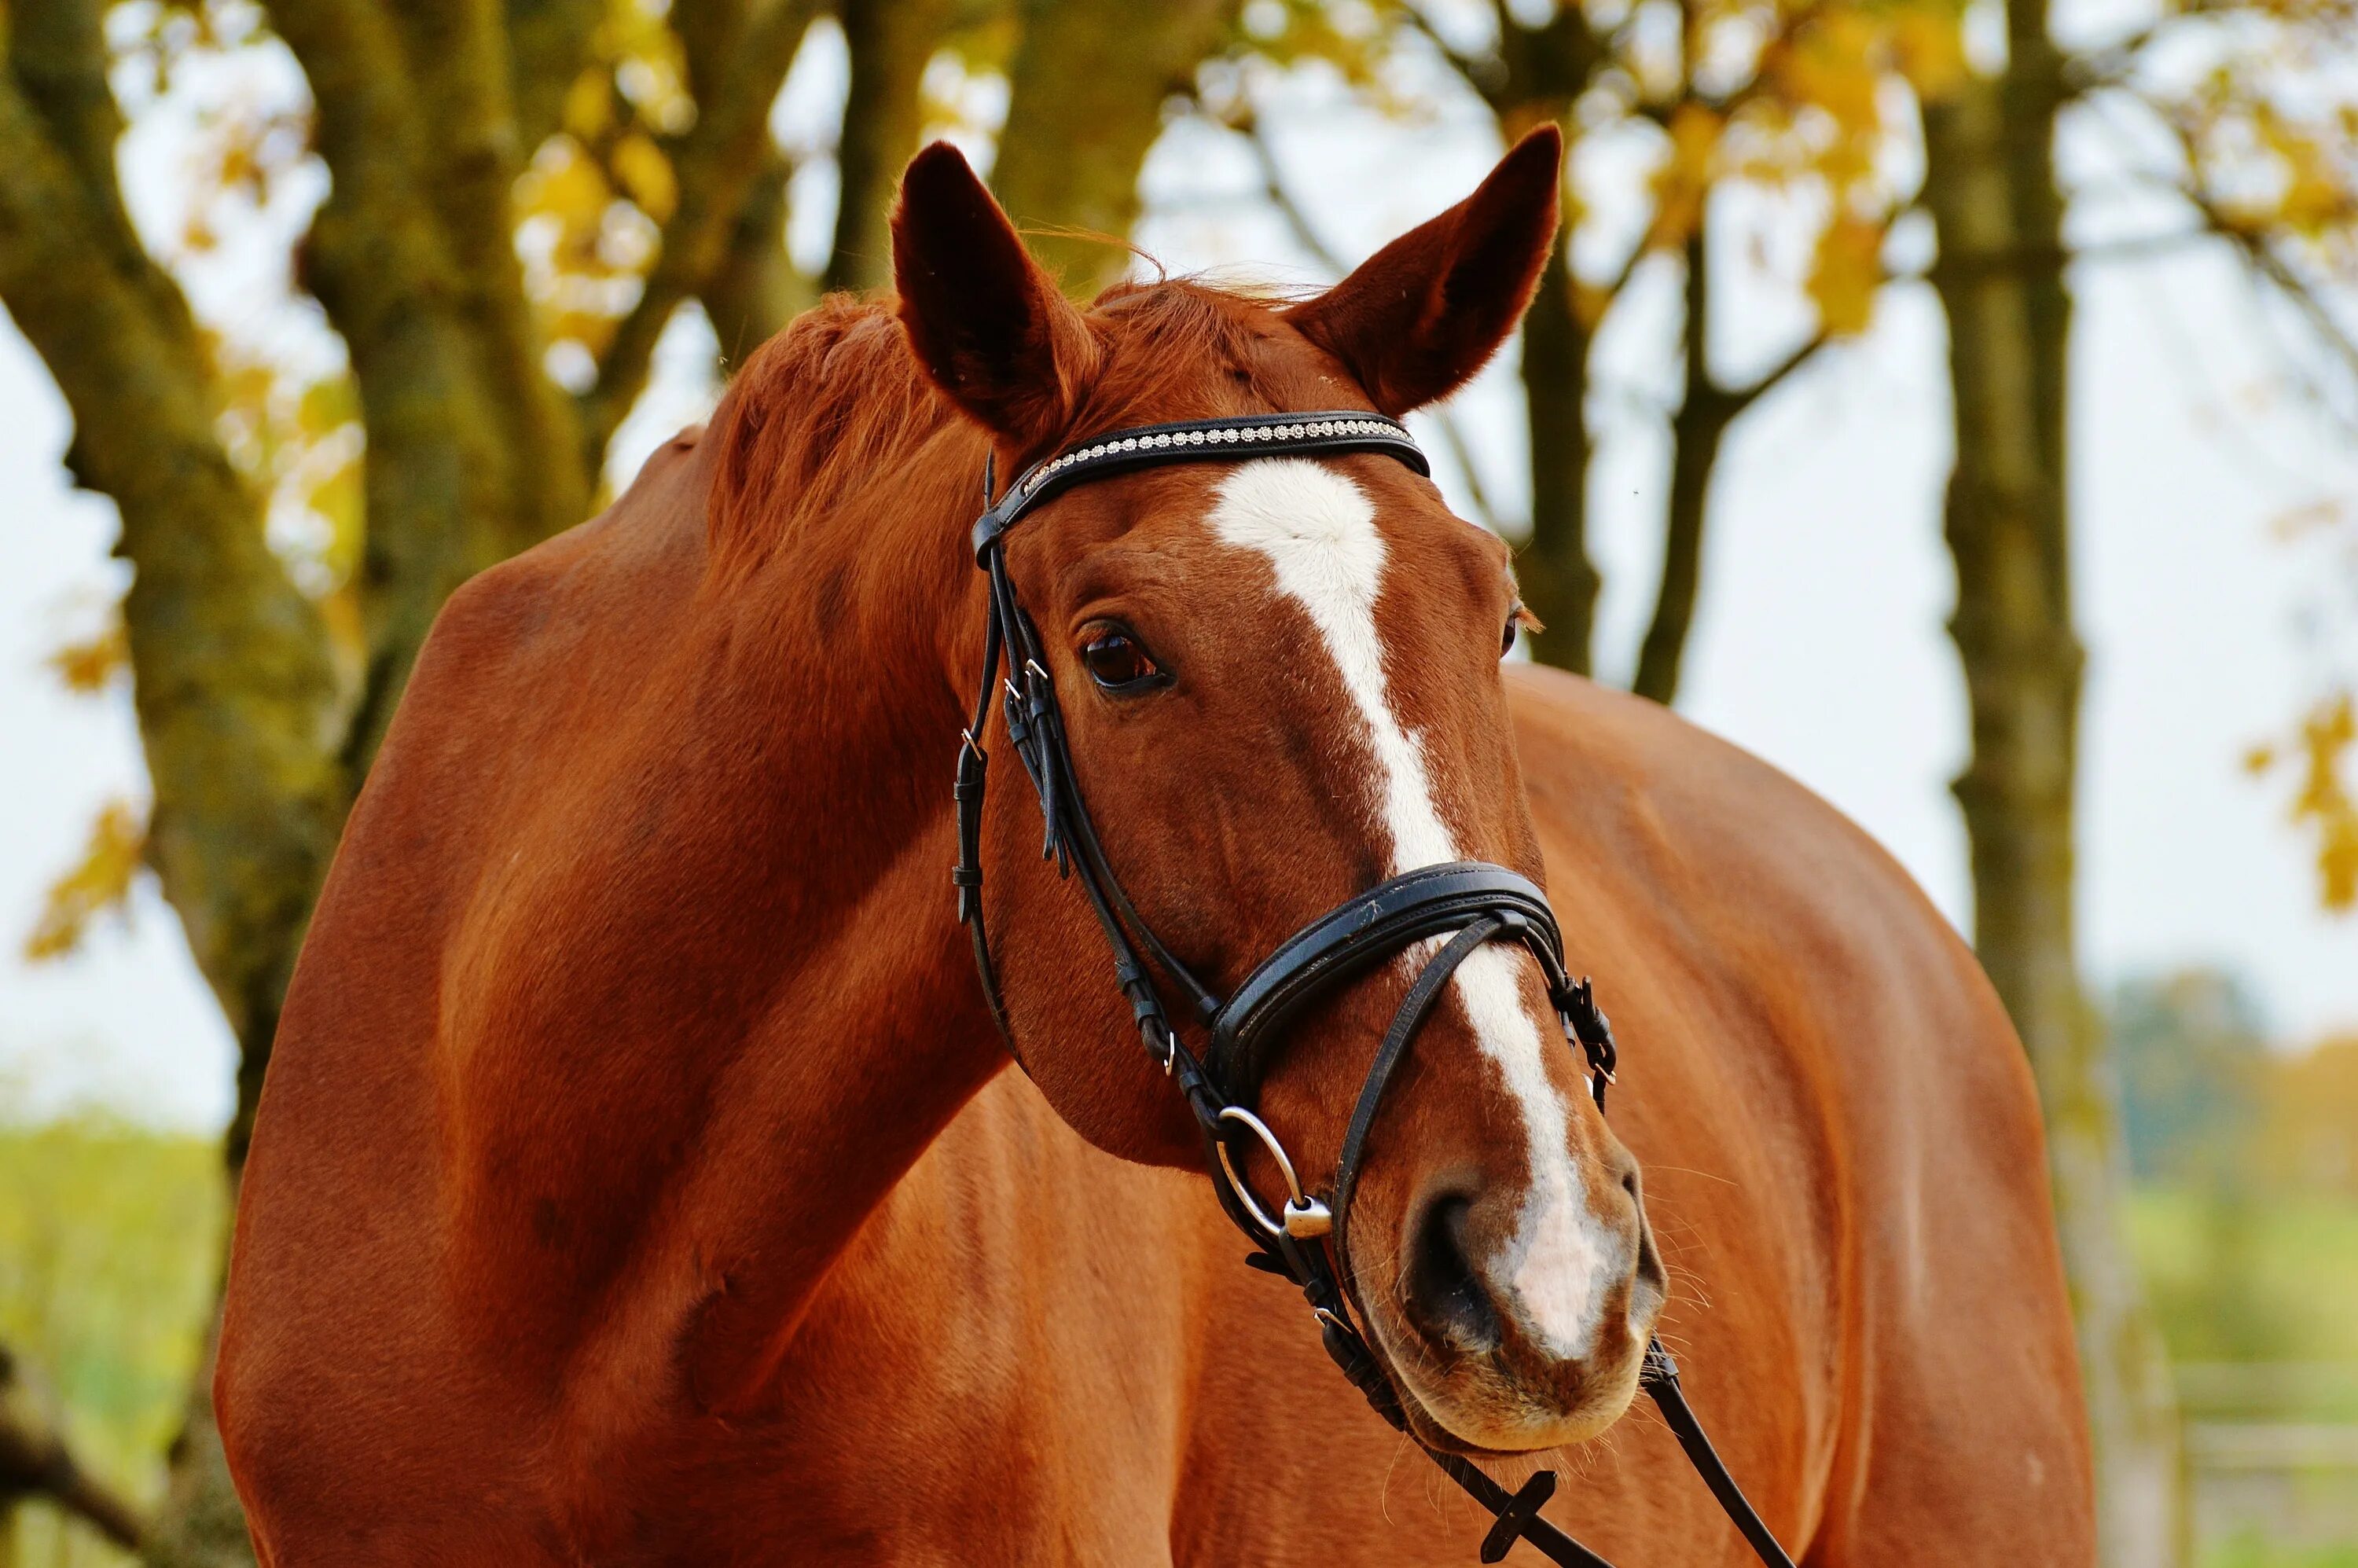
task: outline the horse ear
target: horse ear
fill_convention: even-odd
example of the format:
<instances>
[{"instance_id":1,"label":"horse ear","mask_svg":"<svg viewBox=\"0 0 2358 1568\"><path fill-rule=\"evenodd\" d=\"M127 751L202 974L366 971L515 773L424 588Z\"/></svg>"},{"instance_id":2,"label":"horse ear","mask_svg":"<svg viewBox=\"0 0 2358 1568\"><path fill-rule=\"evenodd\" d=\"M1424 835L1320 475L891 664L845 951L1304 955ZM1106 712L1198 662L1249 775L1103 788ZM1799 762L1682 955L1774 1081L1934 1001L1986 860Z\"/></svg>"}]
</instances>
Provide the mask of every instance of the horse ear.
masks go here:
<instances>
[{"instance_id":1,"label":"horse ear","mask_svg":"<svg viewBox=\"0 0 2358 1568\"><path fill-rule=\"evenodd\" d=\"M1063 430L1100 362L1098 347L1079 312L1029 255L1005 214L956 147L938 141L921 150L905 168L892 226L899 317L914 352L931 378L961 408L1019 450L1035 448Z\"/></svg>"},{"instance_id":2,"label":"horse ear","mask_svg":"<svg viewBox=\"0 0 2358 1568\"><path fill-rule=\"evenodd\" d=\"M1284 312L1293 325L1350 368L1380 412L1396 416L1446 395L1473 376L1510 333L1530 304L1548 260L1557 222L1562 137L1551 124L1531 132L1512 148L1469 198L1386 246L1327 292Z\"/></svg>"}]
</instances>

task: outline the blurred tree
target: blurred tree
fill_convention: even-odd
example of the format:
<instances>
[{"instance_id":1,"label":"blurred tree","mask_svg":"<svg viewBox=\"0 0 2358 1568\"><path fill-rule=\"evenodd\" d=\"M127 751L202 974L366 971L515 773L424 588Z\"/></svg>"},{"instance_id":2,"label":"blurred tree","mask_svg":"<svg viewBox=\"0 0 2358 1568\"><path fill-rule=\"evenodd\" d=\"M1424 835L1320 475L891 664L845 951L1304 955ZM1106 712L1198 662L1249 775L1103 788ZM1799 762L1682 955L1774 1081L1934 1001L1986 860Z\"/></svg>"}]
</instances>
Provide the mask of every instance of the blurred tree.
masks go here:
<instances>
[{"instance_id":1,"label":"blurred tree","mask_svg":"<svg viewBox=\"0 0 2358 1568\"><path fill-rule=\"evenodd\" d=\"M1925 104L1926 193L1942 247L1932 278L1948 318L1955 439L1945 526L1959 584L1952 628L1968 686L1973 757L1955 786L1971 842L1975 948L2029 1050L2047 1116L2053 1191L2075 1308L2097 1452L2101 1531L2108 1565L2174 1563L2182 1552L2175 1418L2161 1345L2126 1246L2121 1212L2125 1173L2108 1042L2080 989L2073 914L2076 740L2083 654L2073 623L2068 479L2069 262L2055 133L2068 108L2136 119L2177 160L2132 171L2148 190L2175 195L2187 224L2122 246L2132 251L2206 235L2223 238L2299 307L2316 339L2349 362L2358 362L2296 257L2346 254L2357 210L2349 148L2358 120L2337 94L2314 91L2331 55L2353 35L2347 0L2190 0L2077 57L2054 42L2046 0L2006 0L2003 65L1968 75Z\"/></svg>"},{"instance_id":2,"label":"blurred tree","mask_svg":"<svg viewBox=\"0 0 2358 1568\"><path fill-rule=\"evenodd\" d=\"M2246 989L2232 976L2204 968L2125 982L2115 994L2109 1030L2120 1071L2123 1126L2131 1174L2138 1181L2214 1189L2251 1163L2252 1145L2272 1067L2257 1008Z\"/></svg>"},{"instance_id":3,"label":"blurred tree","mask_svg":"<svg viewBox=\"0 0 2358 1568\"><path fill-rule=\"evenodd\" d=\"M0 298L52 372L75 419L67 461L78 482L115 500L133 579L116 626L59 656L61 675L90 690L127 666L154 791L146 817L112 807L49 904L33 946L64 951L144 862L155 870L239 1042L238 1098L225 1148L233 1179L244 1152L283 991L326 860L436 611L466 577L577 522L591 510L611 438L647 384L655 346L683 303L700 300L731 363L824 287L869 287L883 279L883 222L901 165L938 114L925 84L945 44L992 70L1012 50L1013 101L999 149L1017 211L1035 222L1125 230L1163 95L1229 35L1228 0L1141 9L1104 0L1018 6L1008 0L509 0L503 7L424 0L138 0L109 16L107 0L16 0L0 14ZM220 157L178 238L185 254L209 249L222 225L205 203L236 196L250 217L284 175L316 157L330 187L294 257L297 282L340 340L347 369L297 378L200 326L157 241L143 241L118 186L114 146L124 127L109 70L147 68L162 90L190 59L283 45L300 66L309 101L286 113L240 112L211 127ZM815 19L840 27L850 81L833 155L839 178L833 253L816 280L796 271L784 244L795 157L770 134L771 106ZM200 1377L152 1555L160 1563L251 1563Z\"/></svg>"},{"instance_id":4,"label":"blurred tree","mask_svg":"<svg viewBox=\"0 0 2358 1568\"><path fill-rule=\"evenodd\" d=\"M2276 1064L2266 1084L2257 1162L2263 1180L2278 1191L2325 1195L2358 1202L2358 1035L2323 1041L2304 1054Z\"/></svg>"},{"instance_id":5,"label":"blurred tree","mask_svg":"<svg viewBox=\"0 0 2358 1568\"><path fill-rule=\"evenodd\" d=\"M22 1498L39 1497L90 1526L109 1541L126 1550L138 1549L146 1528L139 1511L102 1481L86 1471L65 1440L56 1399L36 1385L6 1347L0 1345L0 1564L9 1562L14 1505Z\"/></svg>"},{"instance_id":6,"label":"blurred tree","mask_svg":"<svg viewBox=\"0 0 2358 1568\"><path fill-rule=\"evenodd\" d=\"M1023 27L1010 71L1011 104L1005 135L991 176L995 190L1039 257L1063 275L1068 291L1087 295L1120 277L1131 260L1125 245L1139 211L1138 171L1163 127L1166 103L1195 92L1197 68L1230 42L1236 24L1237 0L1158 0L1151 5L1044 0L1016 0Z\"/></svg>"}]
</instances>

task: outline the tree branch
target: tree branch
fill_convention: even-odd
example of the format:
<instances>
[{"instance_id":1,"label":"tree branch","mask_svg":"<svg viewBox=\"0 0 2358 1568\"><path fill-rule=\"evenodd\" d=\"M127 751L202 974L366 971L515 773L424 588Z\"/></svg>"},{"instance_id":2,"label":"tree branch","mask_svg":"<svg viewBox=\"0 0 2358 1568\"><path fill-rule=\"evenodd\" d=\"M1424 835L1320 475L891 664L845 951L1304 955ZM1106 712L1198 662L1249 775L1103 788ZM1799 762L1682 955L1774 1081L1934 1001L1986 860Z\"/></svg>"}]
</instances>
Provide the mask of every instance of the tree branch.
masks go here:
<instances>
[{"instance_id":1,"label":"tree branch","mask_svg":"<svg viewBox=\"0 0 2358 1568\"><path fill-rule=\"evenodd\" d=\"M1491 503L1478 467L1461 424L1451 409L1434 406L1425 411L1440 434L1464 480L1470 506L1476 514L1474 520L1491 534L1502 533L1498 516Z\"/></svg>"},{"instance_id":2,"label":"tree branch","mask_svg":"<svg viewBox=\"0 0 2358 1568\"><path fill-rule=\"evenodd\" d=\"M345 740L344 763L354 779L365 772L440 604L468 576L530 542L531 528L515 511L514 452L497 400L489 395L464 307L469 292L427 189L432 158L398 35L373 0L274 0L271 20L307 73L317 107L317 146L333 178L303 251L304 278L347 343L359 385L367 429L364 551L356 578L367 644L361 697Z\"/></svg>"},{"instance_id":3,"label":"tree branch","mask_svg":"<svg viewBox=\"0 0 2358 1568\"><path fill-rule=\"evenodd\" d=\"M1822 329L1806 338L1768 371L1746 386L1733 389L1721 388L1714 384L1710 390L1712 395L1728 406L1728 421L1738 417L1761 397L1772 391L1818 353L1831 340L1829 334Z\"/></svg>"},{"instance_id":4,"label":"tree branch","mask_svg":"<svg viewBox=\"0 0 2358 1568\"><path fill-rule=\"evenodd\" d=\"M1092 293L1121 277L1131 260L1125 243L1139 214L1138 175L1145 156L1162 132L1163 105L1194 93L1197 67L1226 45L1235 11L1232 0L1020 0L1022 31L1009 70L1010 108L991 182L1016 222L1034 228L1031 248L1076 292Z\"/></svg>"},{"instance_id":5,"label":"tree branch","mask_svg":"<svg viewBox=\"0 0 2358 1568\"><path fill-rule=\"evenodd\" d=\"M1487 58L1467 55L1458 49L1438 32L1413 0L1402 0L1396 11L1411 30L1424 39L1496 112L1499 106L1495 95L1505 87L1504 61L1496 55ZM1514 24L1501 5L1492 5L1502 38Z\"/></svg>"},{"instance_id":6,"label":"tree branch","mask_svg":"<svg viewBox=\"0 0 2358 1568\"><path fill-rule=\"evenodd\" d=\"M2314 287L2277 254L2266 237L2229 220L2199 192L2188 191L2188 198L2212 232L2229 242L2245 259L2247 264L2288 298L2307 321L2320 341L2353 378L2358 380L2358 341L2324 302Z\"/></svg>"},{"instance_id":7,"label":"tree branch","mask_svg":"<svg viewBox=\"0 0 2358 1568\"><path fill-rule=\"evenodd\" d=\"M784 227L788 214L787 189L794 169L784 153L772 146L737 215L723 260L698 292L715 335L723 373L733 371L754 351L814 300L816 283L795 266L784 245Z\"/></svg>"},{"instance_id":8,"label":"tree branch","mask_svg":"<svg viewBox=\"0 0 2358 1568\"><path fill-rule=\"evenodd\" d=\"M592 61L592 41L605 9L604 0L505 0L510 88L520 157L527 163L542 143L560 127L565 99L572 85ZM681 9L709 10L711 6L689 6Z\"/></svg>"},{"instance_id":9,"label":"tree branch","mask_svg":"<svg viewBox=\"0 0 2358 1568\"><path fill-rule=\"evenodd\" d=\"M922 127L921 81L949 16L946 0L838 0L838 12L849 49L850 73L837 154L840 192L834 246L823 280L827 290L875 288L890 280L889 211L902 168L915 152Z\"/></svg>"},{"instance_id":10,"label":"tree branch","mask_svg":"<svg viewBox=\"0 0 2358 1568\"><path fill-rule=\"evenodd\" d=\"M432 204L449 258L455 301L485 385L484 402L504 435L506 493L497 513L478 521L494 535L486 542L495 559L516 552L582 519L590 490L571 460L579 444L572 401L543 373L541 343L515 250L513 193L527 147L521 144L511 92L513 73L501 0L403 0L388 8L405 53L416 131L419 188Z\"/></svg>"},{"instance_id":11,"label":"tree branch","mask_svg":"<svg viewBox=\"0 0 2358 1568\"><path fill-rule=\"evenodd\" d=\"M121 1549L136 1552L146 1533L143 1517L124 1499L81 1465L59 1427L49 1419L18 1371L7 1347L0 1346L0 1519L7 1504L25 1497L39 1497L86 1523Z\"/></svg>"},{"instance_id":12,"label":"tree branch","mask_svg":"<svg viewBox=\"0 0 2358 1568\"><path fill-rule=\"evenodd\" d=\"M660 252L636 303L617 328L592 388L580 399L581 462L589 474L601 468L607 444L646 384L654 347L678 305L714 278L726 258L741 205L761 172L769 149L768 114L817 7L816 0L781 0L753 19L735 44L719 81L699 103L698 122L673 151L679 202L664 229Z\"/></svg>"},{"instance_id":13,"label":"tree branch","mask_svg":"<svg viewBox=\"0 0 2358 1568\"><path fill-rule=\"evenodd\" d=\"M1339 279L1351 268L1324 240L1284 183L1280 164L1255 112L1238 128L1251 148L1262 180L1264 196L1285 222L1293 238L1330 277Z\"/></svg>"}]
</instances>

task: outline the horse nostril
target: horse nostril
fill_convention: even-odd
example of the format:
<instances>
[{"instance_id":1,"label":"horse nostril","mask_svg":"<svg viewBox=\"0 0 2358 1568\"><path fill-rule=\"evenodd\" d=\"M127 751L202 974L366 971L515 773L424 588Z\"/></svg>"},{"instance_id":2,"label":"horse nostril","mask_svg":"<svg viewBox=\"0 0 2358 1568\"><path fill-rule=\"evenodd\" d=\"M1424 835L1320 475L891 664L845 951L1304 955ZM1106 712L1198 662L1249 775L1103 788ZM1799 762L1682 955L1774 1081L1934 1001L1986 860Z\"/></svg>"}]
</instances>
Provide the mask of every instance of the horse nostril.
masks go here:
<instances>
[{"instance_id":1,"label":"horse nostril","mask_svg":"<svg viewBox=\"0 0 2358 1568\"><path fill-rule=\"evenodd\" d=\"M1497 1311L1466 1254L1465 1238L1472 1207L1471 1198L1449 1195L1429 1204L1412 1230L1405 1283L1406 1303L1411 1314L1430 1335L1468 1355L1494 1352L1503 1341L1503 1330Z\"/></svg>"}]
</instances>

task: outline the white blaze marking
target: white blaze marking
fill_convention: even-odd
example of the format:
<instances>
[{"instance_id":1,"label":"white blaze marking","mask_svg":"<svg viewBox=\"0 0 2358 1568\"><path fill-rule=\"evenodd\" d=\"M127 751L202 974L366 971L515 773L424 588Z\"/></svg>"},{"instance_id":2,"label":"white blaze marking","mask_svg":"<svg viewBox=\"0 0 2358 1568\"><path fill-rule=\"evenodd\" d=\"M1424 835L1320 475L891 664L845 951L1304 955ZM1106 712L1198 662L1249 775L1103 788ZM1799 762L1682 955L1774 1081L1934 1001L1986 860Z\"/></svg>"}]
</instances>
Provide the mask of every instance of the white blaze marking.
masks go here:
<instances>
[{"instance_id":1,"label":"white blaze marking","mask_svg":"<svg viewBox=\"0 0 2358 1568\"><path fill-rule=\"evenodd\" d=\"M1221 541L1263 555L1274 569L1279 590L1306 611L1323 638L1364 725L1375 764L1379 808L1393 849L1389 874L1466 858L1439 814L1419 738L1402 728L1390 706L1375 614L1386 554L1372 504L1355 483L1326 467L1301 459L1267 459L1238 465L1219 484L1209 523ZM1531 1179L1515 1235L1498 1271L1520 1301L1528 1327L1559 1356L1582 1357L1592 1348L1601 1310L1609 1241L1587 1209L1568 1154L1568 1109L1543 1065L1554 1025L1535 1021L1522 1004L1517 954L1493 943L1468 956L1451 980L1477 1040L1522 1110L1531 1161Z\"/></svg>"}]
</instances>

